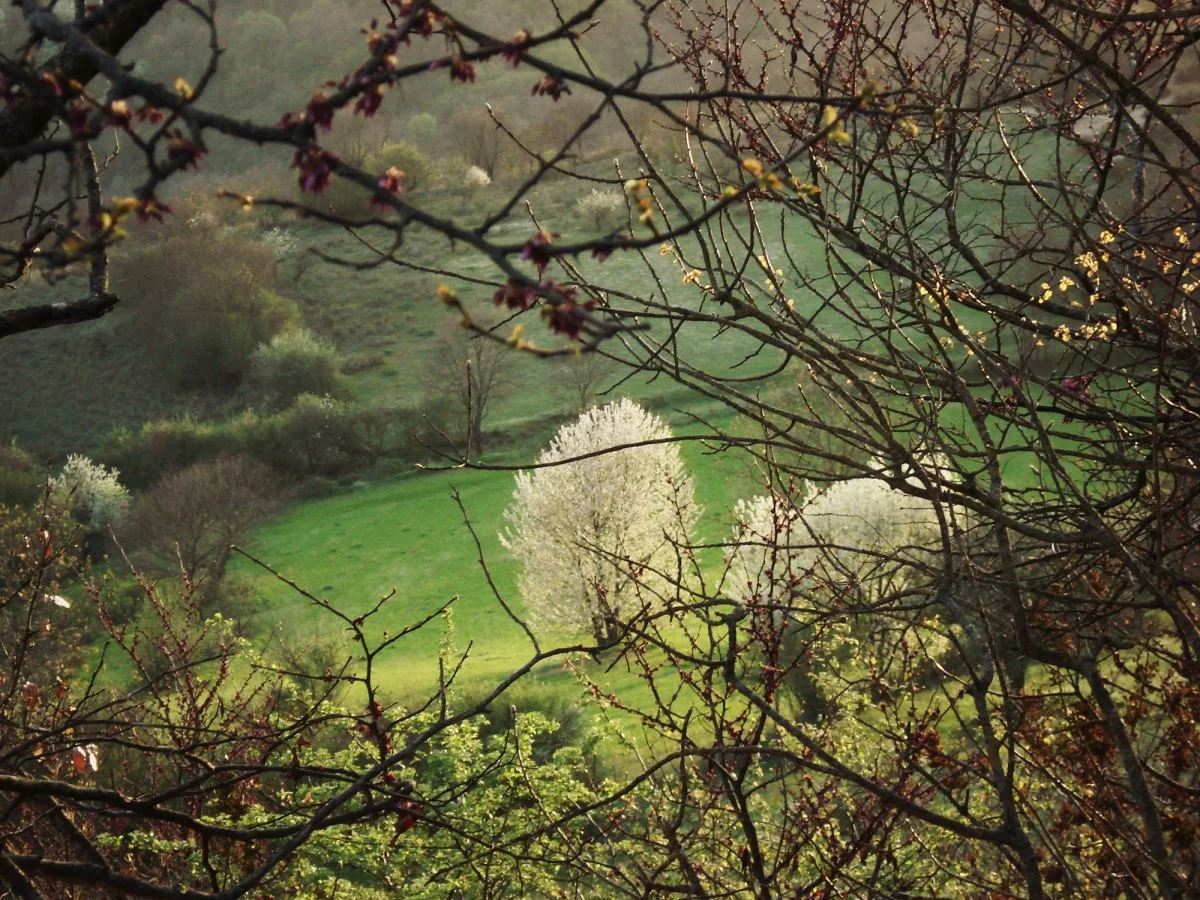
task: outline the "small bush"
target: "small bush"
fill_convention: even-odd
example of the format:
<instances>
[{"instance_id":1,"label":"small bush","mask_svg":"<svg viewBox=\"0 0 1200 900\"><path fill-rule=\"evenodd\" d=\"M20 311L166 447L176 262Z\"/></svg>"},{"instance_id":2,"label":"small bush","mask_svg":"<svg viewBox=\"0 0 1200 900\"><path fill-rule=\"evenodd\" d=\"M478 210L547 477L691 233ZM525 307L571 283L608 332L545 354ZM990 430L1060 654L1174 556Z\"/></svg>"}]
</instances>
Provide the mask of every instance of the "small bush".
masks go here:
<instances>
[{"instance_id":1,"label":"small bush","mask_svg":"<svg viewBox=\"0 0 1200 900\"><path fill-rule=\"evenodd\" d=\"M405 189L409 191L417 191L427 186L432 170L432 166L427 157L411 144L401 141L387 143L376 153L371 155L368 160L368 167L372 171L381 173L392 167L399 169L405 173Z\"/></svg>"},{"instance_id":2,"label":"small bush","mask_svg":"<svg viewBox=\"0 0 1200 900\"><path fill-rule=\"evenodd\" d=\"M617 192L594 189L579 198L575 205L577 215L598 230L607 230L617 227L625 216L626 208L623 197Z\"/></svg>"},{"instance_id":3,"label":"small bush","mask_svg":"<svg viewBox=\"0 0 1200 900\"><path fill-rule=\"evenodd\" d=\"M469 191L474 192L487 187L492 183L492 179L485 170L476 165L471 165L466 170L462 179L463 186Z\"/></svg>"},{"instance_id":4,"label":"small bush","mask_svg":"<svg viewBox=\"0 0 1200 900\"><path fill-rule=\"evenodd\" d=\"M403 456L410 443L404 430L409 423L398 410L356 407L327 396L299 395L289 409L261 421L257 433L249 441L250 452L279 470L298 476L343 476L369 468L383 458Z\"/></svg>"},{"instance_id":5,"label":"small bush","mask_svg":"<svg viewBox=\"0 0 1200 900\"><path fill-rule=\"evenodd\" d=\"M119 481L119 471L94 462L86 456L72 453L68 458L61 473L49 481L52 505L86 526L96 532L122 517L129 504L129 492Z\"/></svg>"},{"instance_id":6,"label":"small bush","mask_svg":"<svg viewBox=\"0 0 1200 900\"><path fill-rule=\"evenodd\" d=\"M339 370L335 348L308 330L302 328L282 332L274 336L269 343L260 344L252 357L250 369L250 388L277 406L287 405L299 394L342 396L346 393Z\"/></svg>"},{"instance_id":7,"label":"small bush","mask_svg":"<svg viewBox=\"0 0 1200 900\"><path fill-rule=\"evenodd\" d=\"M43 469L36 465L32 457L18 447L14 439L9 445L0 445L0 506L29 506L35 502L42 479Z\"/></svg>"},{"instance_id":8,"label":"small bush","mask_svg":"<svg viewBox=\"0 0 1200 900\"><path fill-rule=\"evenodd\" d=\"M433 171L429 160L411 144L404 142L389 142L366 159L363 167L370 172L381 174L394 167L404 173L403 190L407 193L417 192L428 185ZM316 202L323 208L331 206L342 216L365 216L373 214L369 202L373 194L367 188L344 179L335 177L323 195Z\"/></svg>"},{"instance_id":9,"label":"small bush","mask_svg":"<svg viewBox=\"0 0 1200 900\"><path fill-rule=\"evenodd\" d=\"M203 578L214 584L223 578L233 543L250 527L273 511L279 491L276 475L261 463L246 456L222 456L164 476L137 498L121 534L149 560L168 571L181 567L189 580L194 582Z\"/></svg>"},{"instance_id":10,"label":"small bush","mask_svg":"<svg viewBox=\"0 0 1200 900\"><path fill-rule=\"evenodd\" d=\"M370 351L351 355L343 359L341 363L341 369L344 374L351 375L360 373L383 365L386 360L385 353L378 351Z\"/></svg>"}]
</instances>

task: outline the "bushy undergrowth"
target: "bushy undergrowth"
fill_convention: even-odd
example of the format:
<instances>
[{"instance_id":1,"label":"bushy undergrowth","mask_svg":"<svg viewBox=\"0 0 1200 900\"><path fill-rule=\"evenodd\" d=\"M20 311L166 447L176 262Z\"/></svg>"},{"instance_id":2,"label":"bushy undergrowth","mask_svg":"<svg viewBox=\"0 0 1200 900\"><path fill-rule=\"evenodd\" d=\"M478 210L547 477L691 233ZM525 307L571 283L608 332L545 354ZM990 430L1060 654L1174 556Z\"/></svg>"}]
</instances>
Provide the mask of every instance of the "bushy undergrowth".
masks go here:
<instances>
[{"instance_id":1,"label":"bushy undergrowth","mask_svg":"<svg viewBox=\"0 0 1200 900\"><path fill-rule=\"evenodd\" d=\"M274 291L277 262L270 246L218 227L206 218L122 261L114 287L135 315L132 320L136 339L160 360L163 372L180 388L228 390L238 385L246 373L255 349L286 328L299 325L299 312L295 303Z\"/></svg>"},{"instance_id":2,"label":"bushy undergrowth","mask_svg":"<svg viewBox=\"0 0 1200 900\"><path fill-rule=\"evenodd\" d=\"M328 397L302 393L289 408L269 415L250 411L222 422L201 422L187 416L171 420L146 423L139 429L115 429L106 440L101 456L121 467L130 484L142 488L167 473L219 456L243 454L281 473L290 477L333 476L365 469L384 460L412 460L427 456L440 439L429 423L438 421L437 412L421 407L363 408Z\"/></svg>"},{"instance_id":3,"label":"bushy undergrowth","mask_svg":"<svg viewBox=\"0 0 1200 900\"><path fill-rule=\"evenodd\" d=\"M28 505L34 501L39 485L43 479L44 472L36 465L31 455L19 448L14 440L8 445L0 444L0 505Z\"/></svg>"},{"instance_id":4,"label":"bushy undergrowth","mask_svg":"<svg viewBox=\"0 0 1200 900\"><path fill-rule=\"evenodd\" d=\"M248 386L251 392L273 406L285 406L302 393L322 396L345 397L348 391L340 372L335 348L328 342L316 336L309 329L299 328L279 333L256 349L251 359Z\"/></svg>"},{"instance_id":5,"label":"bushy undergrowth","mask_svg":"<svg viewBox=\"0 0 1200 900\"><path fill-rule=\"evenodd\" d=\"M433 167L427 158L413 145L402 141L386 143L376 152L369 155L362 166L369 172L382 174L393 167L403 173L402 185L405 192L419 191L427 187L433 173ZM365 216L373 214L369 204L373 194L362 186L344 179L334 178L319 202L322 208L333 207L340 215L353 216Z\"/></svg>"}]
</instances>

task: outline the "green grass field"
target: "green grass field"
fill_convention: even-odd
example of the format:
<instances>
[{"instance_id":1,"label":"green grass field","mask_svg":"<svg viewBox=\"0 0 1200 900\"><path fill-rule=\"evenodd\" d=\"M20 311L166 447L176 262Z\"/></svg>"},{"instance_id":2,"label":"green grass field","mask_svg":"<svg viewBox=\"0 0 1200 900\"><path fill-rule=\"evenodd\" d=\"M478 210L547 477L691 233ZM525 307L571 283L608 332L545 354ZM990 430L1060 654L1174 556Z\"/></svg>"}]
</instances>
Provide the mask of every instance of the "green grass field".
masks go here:
<instances>
[{"instance_id":1,"label":"green grass field","mask_svg":"<svg viewBox=\"0 0 1200 900\"><path fill-rule=\"evenodd\" d=\"M479 538L492 579L506 601L519 610L516 564L500 545L498 536L514 485L511 472L455 470L413 473L342 496L297 505L257 530L244 546L246 551L348 615L359 616L395 587L396 594L374 621L376 634L395 633L429 615L454 597L455 644L470 653L462 678L466 686L495 681L527 661L531 650L528 640L493 597L473 540L452 495L457 491ZM266 631L277 624L297 641L337 641L345 635L341 623L247 559L237 561L233 569L253 578L262 607L250 622L255 631ZM687 443L682 450L696 481L698 500L705 510L698 536L701 543L719 540L729 533L729 507L735 495L749 491L752 481L744 458L733 453L711 454L699 443ZM400 697L435 685L442 627L437 620L399 643L381 658L383 681ZM576 644L580 635L547 635L550 646ZM612 688L631 686L618 670L603 678ZM701 561L719 568L720 551L702 551ZM556 679L562 667L554 666L542 675Z\"/></svg>"},{"instance_id":2,"label":"green grass field","mask_svg":"<svg viewBox=\"0 0 1200 900\"><path fill-rule=\"evenodd\" d=\"M395 595L373 621L377 634L400 632L454 598L455 645L469 656L461 678L465 689L489 684L526 662L531 647L491 594L475 546L451 494L457 490L474 525L497 589L518 610L515 563L503 552L497 537L512 490L512 472L461 470L409 471L383 481L357 483L350 494L291 505L245 540L245 550L349 615L360 615L395 588ZM295 256L281 262L281 290L299 303L307 325L335 342L342 354L379 353L384 362L351 378L352 390L360 403L386 405L410 403L432 389L439 350L436 338L453 314L435 302L435 287L447 277L430 270L450 270L485 281L496 276L489 261L415 231L405 236L404 267L388 263L352 271ZM61 453L90 449L112 425L135 426L149 418L191 411L203 417L223 414L221 401L173 396L145 370L144 353L124 339L122 312L103 321L56 332L38 345L27 335L5 343L6 361L31 384L27 392L10 392L1 410L22 442ZM560 389L562 362L515 355L487 427L502 437L486 458L489 463L517 466L533 458L568 410ZM343 641L346 636L334 619L252 562L241 558L232 569L252 583L255 599L246 622L253 633L298 645ZM760 490L748 456L739 451L711 452L691 442L683 447L705 512L697 537L704 543L728 536L733 502ZM670 255L617 253L606 262L572 260L585 277L634 297L652 298L670 289L673 302L706 303L700 291L681 287L681 266ZM397 698L418 695L436 683L442 627L438 621L403 639L381 659L383 682ZM770 359L750 359L756 344L745 336L695 324L677 335L679 353L715 375L745 375L769 368ZM621 383L613 396L629 396L656 407L680 433L695 433L694 416L733 426L726 408L669 381L641 376ZM749 256L765 251L796 275L827 280L825 249L800 217L781 217ZM312 220L284 224L297 243L362 264L373 258L362 242ZM77 375L34 386L34 373L62 357L90 360L110 373L108 380L90 377L86 367L66 367ZM539 197L549 228L566 231L579 223L554 202L553 183ZM459 280L455 286L469 307L489 307L491 287ZM613 690L643 692L647 686L618 667L601 675ZM537 674L556 689L578 694L579 684L559 665ZM825 307L826 329L845 337L856 331L852 317ZM519 243L533 231L527 219L501 225L502 237ZM701 561L714 572L720 569L720 550L709 550ZM459 201L446 199L444 215L466 215ZM796 287L797 310L807 314L805 290ZM235 226L252 238L258 233L250 222ZM1024 454L1014 454L1015 469L1028 463ZM651 335L665 333L666 323L656 322ZM70 289L68 281L46 292ZM573 644L578 636L558 635Z\"/></svg>"}]
</instances>

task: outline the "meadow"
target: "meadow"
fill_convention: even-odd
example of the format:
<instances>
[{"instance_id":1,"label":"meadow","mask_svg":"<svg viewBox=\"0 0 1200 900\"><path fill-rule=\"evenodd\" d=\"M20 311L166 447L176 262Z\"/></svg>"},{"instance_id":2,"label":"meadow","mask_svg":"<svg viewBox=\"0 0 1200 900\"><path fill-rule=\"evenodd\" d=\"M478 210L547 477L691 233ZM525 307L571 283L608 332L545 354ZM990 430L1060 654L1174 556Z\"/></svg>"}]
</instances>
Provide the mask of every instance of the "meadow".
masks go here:
<instances>
[{"instance_id":1,"label":"meadow","mask_svg":"<svg viewBox=\"0 0 1200 900\"><path fill-rule=\"evenodd\" d=\"M244 540L244 551L349 615L359 615L395 589L375 623L378 633L400 631L454 599L454 645L469 656L459 682L465 692L492 683L526 661L530 647L495 599L454 494L458 494L478 537L494 585L517 610L516 567L498 542L505 508L511 499L514 469L531 460L572 412L562 389L564 361L513 353L488 421L487 469L463 469L432 457L423 468L397 464L339 480L341 493L322 499L295 501ZM221 210L225 229L265 243L284 237L289 248L278 256L278 290L297 302L306 325L335 344L344 359L372 355L377 363L347 379L356 402L369 407L412 403L437 388L439 339L453 323L453 314L435 302L436 286L452 271L466 278L453 282L468 308L490 307L491 263L417 229L407 234L401 264L380 258L369 228L356 237L308 218L263 223ZM93 451L114 426L136 427L144 420L187 412L203 419L234 413L238 399L173 393L150 371L143 349L127 339L127 312L119 311L97 324L5 341L3 360L30 382L61 358L92 360L107 371L104 379L89 377L88 366L64 367L73 374L0 399L16 438L37 450ZM254 599L239 615L257 641L335 652L344 635L330 618L269 572L243 556L232 567ZM700 544L720 543L729 536L734 502L762 490L762 478L745 452L688 441L682 447L704 511L696 537ZM669 253L616 253L602 264L590 259L568 260L578 273L607 287L615 297L654 298L669 290L673 301L705 302L700 291L681 283L695 245L684 239L681 258ZM671 382L613 369L601 399L626 395L653 408L685 437L742 427L723 405ZM763 253L789 269L782 279L802 316L816 312L814 285L831 278L824 249L800 216L779 216L777 228L760 235L761 245L739 251L749 260ZM770 368L770 359L753 357L757 345L746 336L695 324L675 336L681 354L716 376L743 376ZM379 661L395 698L418 697L436 683L443 627L435 621L389 650ZM530 200L539 224L574 238L582 226L552 180ZM608 688L636 699L648 686L625 671L586 659L579 662ZM556 692L577 697L583 689L562 665L556 665L536 674ZM470 218L472 208L451 192L430 198L443 215ZM1034 486L1029 453L1013 453L1011 468L1018 486ZM497 232L519 244L533 231L533 222L515 218L498 226ZM723 553L714 546L699 552L703 570L719 578ZM827 308L823 314L837 334L854 334L854 319ZM343 259L347 267L321 262L307 248ZM42 288L49 294L71 289L69 280ZM556 339L534 328L535 339L549 345ZM651 340L667 329L663 322L653 322ZM553 639L574 644L577 635L555 635Z\"/></svg>"},{"instance_id":2,"label":"meadow","mask_svg":"<svg viewBox=\"0 0 1200 900\"><path fill-rule=\"evenodd\" d=\"M527 640L495 600L473 540L454 497L457 493L480 542L492 581L508 603L520 610L516 564L501 547L498 537L513 490L513 471L457 468L433 461L428 468L402 472L387 480L356 483L349 494L295 505L253 533L244 550L348 614L361 614L394 589L396 593L375 620L377 629L393 633L426 616L454 597L454 642L459 651L470 650L460 683L467 691L491 684L526 661L530 650ZM368 401L413 394L429 387L422 370L433 361L423 356L441 310L431 300L438 279L428 273L390 266L357 274L346 286L365 297L388 288L392 299L377 306L391 326L357 332L362 319L335 305L348 303L346 289L320 313L341 322L342 339L351 346L383 352L389 362L354 379L359 396ZM511 387L502 394L488 425L498 436L483 460L487 466L516 468L532 459L567 415L556 387L558 361L520 355L512 362ZM764 480L745 451L687 440L681 447L704 512L695 538L700 545L728 540L735 501L762 491ZM336 624L255 563L242 558L234 570L251 579L264 608L254 618L256 628L319 642L337 640ZM727 409L702 396L645 376L622 381L611 396L630 396L657 409L682 437L741 427ZM399 697L416 696L436 684L442 628L433 622L381 657L385 678ZM679 266L673 259L653 253L645 256L615 254L598 273L606 284L633 294L653 287L655 275L667 283L679 283ZM753 346L745 337L697 328L680 334L683 353L721 374L739 372ZM649 686L618 664L612 668L584 657L578 663L604 686L636 703L647 698ZM574 697L583 693L578 681L557 663L535 674L550 690ZM825 264L821 247L802 240L802 226L792 221L786 241L809 255L791 260L820 273ZM1015 487L1034 487L1033 453L1013 452L1008 465ZM698 552L705 573L718 581L723 567L722 550L711 546ZM305 290L316 293L318 278L339 279L337 270L327 269L306 276ZM481 279L490 275L484 262L463 258L460 267ZM459 290L468 303L491 292L467 285ZM565 645L576 643L580 635L556 634L553 639ZM417 260L423 252L436 259L437 248L418 245ZM323 232L313 224L306 237L314 240ZM352 255L356 249L344 242L339 248Z\"/></svg>"}]
</instances>

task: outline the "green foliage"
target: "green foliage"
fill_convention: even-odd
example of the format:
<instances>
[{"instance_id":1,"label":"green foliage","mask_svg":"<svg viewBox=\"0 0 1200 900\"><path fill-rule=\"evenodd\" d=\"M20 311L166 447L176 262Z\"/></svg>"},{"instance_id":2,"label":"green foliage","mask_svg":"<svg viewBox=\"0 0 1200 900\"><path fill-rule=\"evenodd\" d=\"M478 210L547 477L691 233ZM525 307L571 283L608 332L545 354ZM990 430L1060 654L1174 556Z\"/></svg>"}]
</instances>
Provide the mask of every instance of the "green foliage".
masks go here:
<instances>
[{"instance_id":1,"label":"green foliage","mask_svg":"<svg viewBox=\"0 0 1200 900\"><path fill-rule=\"evenodd\" d=\"M481 723L481 735L486 739L500 737L512 731L519 719L523 719L530 714L536 714L555 724L556 728L537 734L533 743L533 758L540 763L549 762L558 751L571 747L581 747L587 745L590 719L589 711L580 702L554 685L531 681L526 681L509 691L502 700L491 705L487 710L485 722Z\"/></svg>"},{"instance_id":2,"label":"green foliage","mask_svg":"<svg viewBox=\"0 0 1200 900\"><path fill-rule=\"evenodd\" d=\"M128 575L118 576L110 573L105 582L102 597L104 614L118 627L132 623L141 615L145 597L145 590L135 577Z\"/></svg>"},{"instance_id":3,"label":"green foliage","mask_svg":"<svg viewBox=\"0 0 1200 900\"><path fill-rule=\"evenodd\" d=\"M202 459L218 455L232 445L231 436L221 426L200 422L188 415L173 419L148 422L138 429L118 428L109 433L102 444L101 455L104 459L117 462L130 485L144 488L163 474L188 466Z\"/></svg>"},{"instance_id":4,"label":"green foliage","mask_svg":"<svg viewBox=\"0 0 1200 900\"><path fill-rule=\"evenodd\" d=\"M402 141L387 143L376 153L369 157L367 167L370 171L383 172L392 166L405 172L405 188L409 191L416 191L428 185L434 167L428 158L412 144Z\"/></svg>"},{"instance_id":5,"label":"green foliage","mask_svg":"<svg viewBox=\"0 0 1200 900\"><path fill-rule=\"evenodd\" d=\"M346 396L347 391L339 370L335 348L328 342L317 337L308 329L298 328L277 333L268 343L260 344L252 356L249 380L251 390L262 395L269 403L278 406L287 405L299 394L327 395L338 397Z\"/></svg>"},{"instance_id":6,"label":"green foliage","mask_svg":"<svg viewBox=\"0 0 1200 900\"><path fill-rule=\"evenodd\" d=\"M214 226L206 217L164 242L146 249L125 261L115 287L137 315L135 321L139 336L158 357L169 378L181 388L227 390L237 386L248 369L254 348L300 320L297 305L272 290L277 261L269 247Z\"/></svg>"},{"instance_id":7,"label":"green foliage","mask_svg":"<svg viewBox=\"0 0 1200 900\"><path fill-rule=\"evenodd\" d=\"M363 168L372 173L381 174L394 167L404 173L403 190L409 193L419 191L428 186L434 174L434 168L428 159L412 144L402 141L387 143L366 158ZM365 216L372 212L368 205L373 193L360 185L335 177L318 202L323 207L331 205L342 215Z\"/></svg>"},{"instance_id":8,"label":"green foliage","mask_svg":"<svg viewBox=\"0 0 1200 900\"><path fill-rule=\"evenodd\" d=\"M361 455L371 456L360 441L352 408L330 397L302 393L284 415L262 420L260 428L251 435L251 445L257 449L259 457L268 459L280 469L305 474L332 474L349 470Z\"/></svg>"},{"instance_id":9,"label":"green foliage","mask_svg":"<svg viewBox=\"0 0 1200 900\"><path fill-rule=\"evenodd\" d=\"M317 832L301 849L288 878L292 889L305 896L332 896L336 884L337 896L382 897L403 885L403 895L424 900L471 898L502 895L519 883L522 897L554 896L578 877L572 868L556 865L555 856L586 840L592 827L587 818L577 818L542 837L542 826L597 798L602 786L588 783L587 762L591 739L539 759L535 747L551 740L559 725L542 714L517 714L508 730L487 735L479 718L445 730L409 765L395 771L396 783L411 787L400 814L378 825L358 826L353 842L336 833ZM356 769L370 763L370 750L357 740L349 748L333 751L315 747L302 762ZM433 713L416 717L407 727L414 734L434 721ZM312 801L323 802L337 785L315 785ZM447 840L447 834L470 832L471 841ZM485 854L487 863L482 869L469 862ZM267 816L268 810L256 810L252 815ZM491 853L488 849L503 847L505 852Z\"/></svg>"},{"instance_id":10,"label":"green foliage","mask_svg":"<svg viewBox=\"0 0 1200 900\"><path fill-rule=\"evenodd\" d=\"M7 445L0 444L0 505L11 506L15 505L28 506L35 502L44 471L35 464L33 458L19 447L14 439Z\"/></svg>"},{"instance_id":11,"label":"green foliage","mask_svg":"<svg viewBox=\"0 0 1200 900\"><path fill-rule=\"evenodd\" d=\"M357 406L326 396L300 394L288 408L265 416L250 410L226 421L202 422L188 416L146 423L139 429L117 429L109 434L101 451L104 458L120 465L131 485L144 487L167 473L223 455L248 455L282 474L298 477L339 475L362 470L384 459L408 460L423 458L438 440L429 423L438 419L430 409L422 408Z\"/></svg>"}]
</instances>

